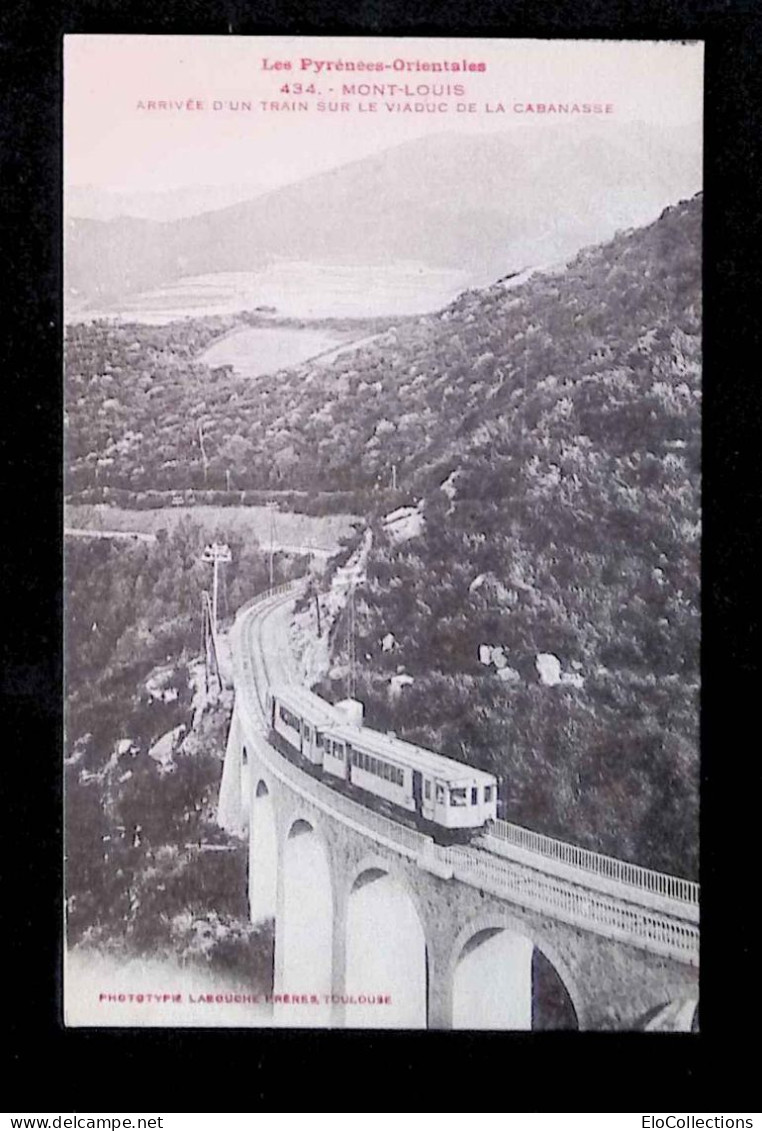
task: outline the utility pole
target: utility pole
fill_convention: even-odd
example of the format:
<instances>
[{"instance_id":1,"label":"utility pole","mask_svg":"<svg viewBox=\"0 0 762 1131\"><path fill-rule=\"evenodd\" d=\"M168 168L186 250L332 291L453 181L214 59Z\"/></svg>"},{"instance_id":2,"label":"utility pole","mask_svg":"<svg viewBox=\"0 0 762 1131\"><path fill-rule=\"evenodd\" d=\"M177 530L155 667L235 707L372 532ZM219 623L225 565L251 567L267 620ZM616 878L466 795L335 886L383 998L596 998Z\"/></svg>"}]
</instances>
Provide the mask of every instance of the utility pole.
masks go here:
<instances>
[{"instance_id":1,"label":"utility pole","mask_svg":"<svg viewBox=\"0 0 762 1131\"><path fill-rule=\"evenodd\" d=\"M204 485L207 486L208 466L208 460L204 444L203 423L199 420L198 431L200 448L203 462L204 474Z\"/></svg>"},{"instance_id":2,"label":"utility pole","mask_svg":"<svg viewBox=\"0 0 762 1131\"><path fill-rule=\"evenodd\" d=\"M218 596L219 568L220 564L228 564L232 559L231 551L227 544L215 542L206 546L200 560L205 563L213 564L212 631L216 640L217 633L218 611Z\"/></svg>"},{"instance_id":3,"label":"utility pole","mask_svg":"<svg viewBox=\"0 0 762 1131\"><path fill-rule=\"evenodd\" d=\"M269 557L269 587L272 591L274 580L274 551L275 529L275 514L276 504L272 502L268 502L267 507L270 514L269 529L269 538L270 542Z\"/></svg>"},{"instance_id":4,"label":"utility pole","mask_svg":"<svg viewBox=\"0 0 762 1131\"><path fill-rule=\"evenodd\" d=\"M213 670L216 677L219 691L222 692L222 679L216 642L215 634L212 628L212 611L208 592L204 590L202 594L203 646L205 677L205 692L208 697L210 684L210 671Z\"/></svg>"},{"instance_id":5,"label":"utility pole","mask_svg":"<svg viewBox=\"0 0 762 1131\"><path fill-rule=\"evenodd\" d=\"M348 597L347 638L348 666L347 693L349 699L354 699L356 690L356 635L355 612L355 591L353 583L350 588Z\"/></svg>"}]
</instances>

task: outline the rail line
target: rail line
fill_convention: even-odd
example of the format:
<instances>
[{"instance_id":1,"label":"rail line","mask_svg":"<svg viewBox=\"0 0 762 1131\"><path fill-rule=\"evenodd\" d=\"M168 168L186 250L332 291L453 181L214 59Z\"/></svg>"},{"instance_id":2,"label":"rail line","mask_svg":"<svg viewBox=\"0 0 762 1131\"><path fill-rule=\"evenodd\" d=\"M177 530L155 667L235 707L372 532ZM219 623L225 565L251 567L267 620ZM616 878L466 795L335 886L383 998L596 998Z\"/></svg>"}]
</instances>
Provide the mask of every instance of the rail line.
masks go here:
<instances>
[{"instance_id":1,"label":"rail line","mask_svg":"<svg viewBox=\"0 0 762 1131\"><path fill-rule=\"evenodd\" d=\"M331 818L393 850L444 879L454 878L498 897L630 945L693 965L699 965L698 885L591 852L501 821L473 847L444 847L426 835L382 815L322 783L282 756L267 740L265 691L274 667L280 667L279 679L293 680L290 664L281 659L267 636L268 622L301 584L295 581L281 586L245 605L236 616L232 637L236 699L250 741L254 741L260 757L276 777Z\"/></svg>"}]
</instances>

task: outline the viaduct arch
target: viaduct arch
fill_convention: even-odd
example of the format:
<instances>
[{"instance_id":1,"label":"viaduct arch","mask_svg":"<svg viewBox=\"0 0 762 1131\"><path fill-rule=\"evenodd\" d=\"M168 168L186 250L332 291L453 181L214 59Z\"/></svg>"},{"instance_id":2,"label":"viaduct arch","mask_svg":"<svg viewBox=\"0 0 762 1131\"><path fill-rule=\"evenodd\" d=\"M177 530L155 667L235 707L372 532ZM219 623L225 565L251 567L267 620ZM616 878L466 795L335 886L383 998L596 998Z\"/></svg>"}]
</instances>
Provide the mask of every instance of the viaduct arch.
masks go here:
<instances>
[{"instance_id":1,"label":"viaduct arch","mask_svg":"<svg viewBox=\"0 0 762 1131\"><path fill-rule=\"evenodd\" d=\"M240 612L232 634L236 694L220 789L218 820L223 827L249 837L249 907L253 922L275 918L275 1023L291 1026L346 1027L633 1030L664 1010L665 1003L695 1002L698 997L698 913L677 880L611 861L600 867L571 846L548 847L533 833L490 850L445 847L343 796L298 768L269 745L259 698L264 661L257 651L255 630L285 602L277 592ZM695 1008L682 1007L674 1012L693 1021Z\"/></svg>"}]
</instances>

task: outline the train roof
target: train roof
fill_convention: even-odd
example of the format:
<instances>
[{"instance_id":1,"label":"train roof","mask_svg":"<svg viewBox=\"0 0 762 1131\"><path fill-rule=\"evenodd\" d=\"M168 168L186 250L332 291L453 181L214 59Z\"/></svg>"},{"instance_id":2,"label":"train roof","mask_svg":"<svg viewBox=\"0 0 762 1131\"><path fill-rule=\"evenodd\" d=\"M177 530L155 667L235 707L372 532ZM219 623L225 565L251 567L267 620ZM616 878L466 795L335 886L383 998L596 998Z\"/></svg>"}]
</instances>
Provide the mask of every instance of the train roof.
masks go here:
<instances>
[{"instance_id":1,"label":"train roof","mask_svg":"<svg viewBox=\"0 0 762 1131\"><path fill-rule=\"evenodd\" d=\"M495 775L478 769L467 764L397 738L386 735L367 727L358 727L345 724L331 727L330 734L347 742L353 747L400 764L412 766L441 780L452 782L466 781L487 785L496 783Z\"/></svg>"},{"instance_id":2,"label":"train roof","mask_svg":"<svg viewBox=\"0 0 762 1131\"><path fill-rule=\"evenodd\" d=\"M341 721L339 714L330 704L302 685L294 684L271 685L270 690L274 697L298 713L306 717L307 721L315 725L335 725Z\"/></svg>"}]
</instances>

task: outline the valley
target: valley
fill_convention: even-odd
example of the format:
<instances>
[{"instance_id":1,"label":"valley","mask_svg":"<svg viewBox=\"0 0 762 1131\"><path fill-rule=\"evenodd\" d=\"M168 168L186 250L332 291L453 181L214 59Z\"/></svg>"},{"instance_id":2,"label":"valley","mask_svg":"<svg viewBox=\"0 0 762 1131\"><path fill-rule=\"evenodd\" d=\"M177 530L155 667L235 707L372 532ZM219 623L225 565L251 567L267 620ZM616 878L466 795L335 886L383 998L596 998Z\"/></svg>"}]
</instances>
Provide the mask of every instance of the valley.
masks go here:
<instances>
[{"instance_id":1,"label":"valley","mask_svg":"<svg viewBox=\"0 0 762 1131\"><path fill-rule=\"evenodd\" d=\"M157 503L245 506L277 499L282 508L359 515L373 533L373 547L356 593L357 685L372 724L467 761L504 779L509 818L531 829L678 876L693 877L697 865L700 458L701 195L666 208L655 222L581 251L563 267L468 290L433 314L362 327L365 340L259 376L205 363L206 351L233 347L242 326L234 319L71 326L67 343L67 493L71 504L104 503L150 513ZM329 644L332 659L320 690L331 700L341 692L346 625L340 616ZM325 322L325 334L352 335L359 326ZM258 313L247 329L268 330L266 317ZM406 523L386 521L399 510Z\"/></svg>"}]
</instances>

